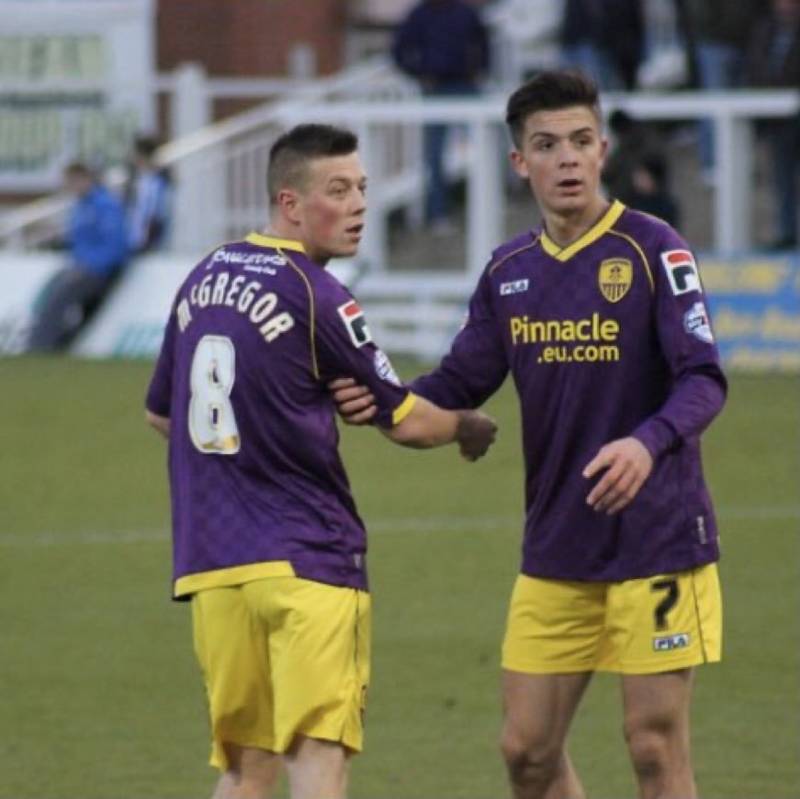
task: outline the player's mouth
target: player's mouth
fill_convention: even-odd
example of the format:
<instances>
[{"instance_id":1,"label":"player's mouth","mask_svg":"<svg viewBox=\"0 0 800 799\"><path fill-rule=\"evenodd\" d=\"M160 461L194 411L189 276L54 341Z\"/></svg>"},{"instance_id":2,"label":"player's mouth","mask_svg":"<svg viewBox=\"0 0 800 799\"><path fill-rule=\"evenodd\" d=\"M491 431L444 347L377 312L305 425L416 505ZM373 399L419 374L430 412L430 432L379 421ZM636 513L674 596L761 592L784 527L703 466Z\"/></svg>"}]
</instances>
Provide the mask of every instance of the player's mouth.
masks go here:
<instances>
[{"instance_id":1,"label":"player's mouth","mask_svg":"<svg viewBox=\"0 0 800 799\"><path fill-rule=\"evenodd\" d=\"M556 185L559 190L569 193L580 191L583 186L583 181L576 178L569 178L558 182Z\"/></svg>"},{"instance_id":2,"label":"player's mouth","mask_svg":"<svg viewBox=\"0 0 800 799\"><path fill-rule=\"evenodd\" d=\"M350 236L357 239L361 239L361 234L363 230L364 224L360 223L355 225L348 227L345 232Z\"/></svg>"}]
</instances>

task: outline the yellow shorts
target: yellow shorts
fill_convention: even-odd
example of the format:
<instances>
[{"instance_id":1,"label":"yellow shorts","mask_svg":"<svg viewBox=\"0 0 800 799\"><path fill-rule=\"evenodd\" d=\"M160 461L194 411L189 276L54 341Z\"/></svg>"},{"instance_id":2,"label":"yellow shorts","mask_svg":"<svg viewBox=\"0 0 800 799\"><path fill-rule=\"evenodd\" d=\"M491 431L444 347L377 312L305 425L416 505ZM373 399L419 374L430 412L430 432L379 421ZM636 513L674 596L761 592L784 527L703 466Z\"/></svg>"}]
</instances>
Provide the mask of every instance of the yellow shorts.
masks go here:
<instances>
[{"instance_id":1,"label":"yellow shorts","mask_svg":"<svg viewBox=\"0 0 800 799\"><path fill-rule=\"evenodd\" d=\"M606 671L627 674L659 673L721 660L722 604L716 564L710 564L690 571L613 583L597 583L549 580L519 575L512 593L502 654L502 668L527 673L567 673L591 671Z\"/></svg>"},{"instance_id":2,"label":"yellow shorts","mask_svg":"<svg viewBox=\"0 0 800 799\"><path fill-rule=\"evenodd\" d=\"M222 742L285 753L296 735L340 742L350 750L359 752L362 747L362 719L368 687L371 610L369 594L349 588L337 587L294 577L271 577L235 586L200 590L192 598L194 645L207 688L213 741L211 763L224 771L228 766Z\"/></svg>"}]
</instances>

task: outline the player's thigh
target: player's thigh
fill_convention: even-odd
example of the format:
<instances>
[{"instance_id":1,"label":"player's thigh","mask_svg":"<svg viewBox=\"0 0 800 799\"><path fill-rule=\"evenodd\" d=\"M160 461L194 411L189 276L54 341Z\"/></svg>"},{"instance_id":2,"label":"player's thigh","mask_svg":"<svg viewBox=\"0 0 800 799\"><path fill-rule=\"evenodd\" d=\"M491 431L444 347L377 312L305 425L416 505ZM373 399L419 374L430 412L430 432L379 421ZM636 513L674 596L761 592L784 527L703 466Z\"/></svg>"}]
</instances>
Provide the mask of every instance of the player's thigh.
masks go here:
<instances>
[{"instance_id":1,"label":"player's thigh","mask_svg":"<svg viewBox=\"0 0 800 799\"><path fill-rule=\"evenodd\" d=\"M701 664L719 661L721 657L722 619L722 602L716 563L690 570L612 584L609 588L605 639L597 669L627 674L650 674L689 668Z\"/></svg>"},{"instance_id":2,"label":"player's thigh","mask_svg":"<svg viewBox=\"0 0 800 799\"><path fill-rule=\"evenodd\" d=\"M268 644L275 708L274 718L276 751L286 752L296 735L340 743L352 751L360 751L362 744L362 720L370 671L371 603L367 592L291 577L263 581L270 590L267 595L257 584L248 584L246 588L270 630Z\"/></svg>"},{"instance_id":3,"label":"player's thigh","mask_svg":"<svg viewBox=\"0 0 800 799\"><path fill-rule=\"evenodd\" d=\"M273 724L273 701L267 640L267 632L252 612L241 586L206 589L195 594L192 599L194 646L202 670L208 697L213 743L211 763L224 770L230 766L225 744L270 750L274 747Z\"/></svg>"},{"instance_id":4,"label":"player's thigh","mask_svg":"<svg viewBox=\"0 0 800 799\"><path fill-rule=\"evenodd\" d=\"M502 679L504 721L503 722L502 745L507 755L522 752L535 752L541 757L551 756L555 759L562 750L575 711L591 678L591 672L564 674L534 674L517 672L504 669Z\"/></svg>"},{"instance_id":5,"label":"player's thigh","mask_svg":"<svg viewBox=\"0 0 800 799\"><path fill-rule=\"evenodd\" d=\"M595 667L604 632L607 584L541 579L521 574L517 577L510 602L502 651L502 667L508 671L532 674L562 674L592 671Z\"/></svg>"}]
</instances>

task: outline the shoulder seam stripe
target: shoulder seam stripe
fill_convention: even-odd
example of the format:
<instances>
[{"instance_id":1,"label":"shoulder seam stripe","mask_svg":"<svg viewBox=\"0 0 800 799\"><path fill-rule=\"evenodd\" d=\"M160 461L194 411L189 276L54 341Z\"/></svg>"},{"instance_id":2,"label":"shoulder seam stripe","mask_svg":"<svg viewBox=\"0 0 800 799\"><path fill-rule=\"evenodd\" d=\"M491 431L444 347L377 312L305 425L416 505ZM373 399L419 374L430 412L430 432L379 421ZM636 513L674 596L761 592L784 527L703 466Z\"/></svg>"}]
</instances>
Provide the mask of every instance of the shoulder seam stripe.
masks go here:
<instances>
[{"instance_id":1,"label":"shoulder seam stripe","mask_svg":"<svg viewBox=\"0 0 800 799\"><path fill-rule=\"evenodd\" d=\"M609 228L608 233L612 234L625 240L634 248L640 257L645 268L648 280L650 286L651 294L655 294L655 287L654 278L647 257L639 244L629 235Z\"/></svg>"},{"instance_id":2,"label":"shoulder seam stripe","mask_svg":"<svg viewBox=\"0 0 800 799\"><path fill-rule=\"evenodd\" d=\"M276 248L278 252L286 258L287 262L301 278L305 285L308 293L309 301L309 319L310 347L313 375L318 380L320 378L316 351L315 336L315 303L313 290L307 277L301 269L297 266L289 255L281 248Z\"/></svg>"},{"instance_id":3,"label":"shoulder seam stripe","mask_svg":"<svg viewBox=\"0 0 800 799\"><path fill-rule=\"evenodd\" d=\"M489 275L493 274L495 270L504 264L507 260L525 250L534 247L539 240L539 236L537 234L531 242L505 255L498 261L493 264L489 267Z\"/></svg>"}]
</instances>

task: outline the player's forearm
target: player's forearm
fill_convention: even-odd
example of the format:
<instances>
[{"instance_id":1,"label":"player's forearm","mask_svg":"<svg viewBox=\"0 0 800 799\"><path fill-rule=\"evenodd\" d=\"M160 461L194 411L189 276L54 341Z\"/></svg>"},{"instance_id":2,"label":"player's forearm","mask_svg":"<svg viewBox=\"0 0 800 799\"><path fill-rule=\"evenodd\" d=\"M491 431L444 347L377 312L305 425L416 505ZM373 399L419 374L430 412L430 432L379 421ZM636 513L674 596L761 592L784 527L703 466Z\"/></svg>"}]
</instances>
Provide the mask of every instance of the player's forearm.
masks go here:
<instances>
[{"instance_id":1,"label":"player's forearm","mask_svg":"<svg viewBox=\"0 0 800 799\"><path fill-rule=\"evenodd\" d=\"M440 408L421 397L417 397L413 409L400 423L389 429L383 430L384 434L395 443L405 446L420 449L437 447L456 441L459 423L459 412L446 410Z\"/></svg>"},{"instance_id":2,"label":"player's forearm","mask_svg":"<svg viewBox=\"0 0 800 799\"><path fill-rule=\"evenodd\" d=\"M633 436L643 443L654 459L669 450L676 447L685 440L700 435L718 414L724 405L727 389L727 383L721 371L714 366L708 370L691 372L681 377L677 382L666 402L657 413L650 417L633 432Z\"/></svg>"}]
</instances>

